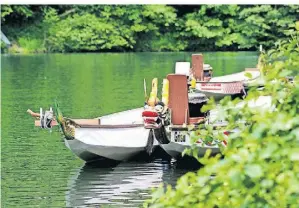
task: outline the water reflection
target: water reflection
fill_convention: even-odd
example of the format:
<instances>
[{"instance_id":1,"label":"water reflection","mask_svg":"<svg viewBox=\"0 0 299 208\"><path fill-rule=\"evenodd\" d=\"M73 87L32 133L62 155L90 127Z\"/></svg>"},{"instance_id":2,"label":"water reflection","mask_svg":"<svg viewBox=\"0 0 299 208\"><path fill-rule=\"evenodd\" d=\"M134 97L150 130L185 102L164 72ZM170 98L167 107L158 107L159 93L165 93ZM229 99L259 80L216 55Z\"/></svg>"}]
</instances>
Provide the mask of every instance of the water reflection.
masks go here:
<instances>
[{"instance_id":1,"label":"water reflection","mask_svg":"<svg viewBox=\"0 0 299 208\"><path fill-rule=\"evenodd\" d=\"M69 181L68 188L69 191L66 192L66 203L67 207L75 207L90 206L95 207L105 204L116 207L140 207L146 198L150 198L151 188L156 187L162 182L173 185L175 184L177 178L187 172L187 170L181 169L176 169L174 165L166 161L159 159L151 163L140 163L134 162L126 163L122 163L115 167L109 168L101 168L94 166L86 165L74 171L74 173Z\"/></svg>"}]
</instances>

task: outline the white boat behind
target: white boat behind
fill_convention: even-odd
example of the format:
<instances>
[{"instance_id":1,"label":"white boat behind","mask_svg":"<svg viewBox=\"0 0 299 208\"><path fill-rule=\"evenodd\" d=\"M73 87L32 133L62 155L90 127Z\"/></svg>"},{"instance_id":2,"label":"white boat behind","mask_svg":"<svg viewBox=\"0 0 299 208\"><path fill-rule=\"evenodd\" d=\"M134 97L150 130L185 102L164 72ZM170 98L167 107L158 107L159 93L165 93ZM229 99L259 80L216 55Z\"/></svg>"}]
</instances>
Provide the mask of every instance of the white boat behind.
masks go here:
<instances>
[{"instance_id":1,"label":"white boat behind","mask_svg":"<svg viewBox=\"0 0 299 208\"><path fill-rule=\"evenodd\" d=\"M214 97L215 100L219 100L225 97L225 96L242 97L246 96L246 90L251 86L263 86L263 82L260 70L256 68L245 68L244 71L228 75L213 77L212 74L213 68L208 64L204 64L204 62L202 54L192 54L192 65L188 62L176 62L175 74L185 75L189 78L189 83L196 92L203 93L208 97Z\"/></svg>"},{"instance_id":2,"label":"white boat behind","mask_svg":"<svg viewBox=\"0 0 299 208\"><path fill-rule=\"evenodd\" d=\"M245 96L246 94L243 82L239 81L233 82L214 82L208 81L210 82L197 82L196 85L195 91L201 93L205 94L208 98L212 97L216 100L220 100L224 98L226 96Z\"/></svg>"},{"instance_id":3,"label":"white boat behind","mask_svg":"<svg viewBox=\"0 0 299 208\"><path fill-rule=\"evenodd\" d=\"M209 82L236 82L234 81L241 82L246 82L244 83L252 82L261 76L261 72L258 70L257 69L255 70L248 68L250 69L245 69L244 71L232 74L221 76L216 77L212 77Z\"/></svg>"}]
</instances>

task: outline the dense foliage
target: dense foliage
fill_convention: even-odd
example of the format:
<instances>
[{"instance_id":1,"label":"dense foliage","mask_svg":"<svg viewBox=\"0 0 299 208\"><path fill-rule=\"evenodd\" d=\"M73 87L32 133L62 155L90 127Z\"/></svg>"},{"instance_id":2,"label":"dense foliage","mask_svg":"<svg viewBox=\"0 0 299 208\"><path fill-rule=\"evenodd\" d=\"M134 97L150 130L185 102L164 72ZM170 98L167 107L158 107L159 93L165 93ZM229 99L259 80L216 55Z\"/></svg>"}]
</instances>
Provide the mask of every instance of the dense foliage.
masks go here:
<instances>
[{"instance_id":1,"label":"dense foliage","mask_svg":"<svg viewBox=\"0 0 299 208\"><path fill-rule=\"evenodd\" d=\"M288 28L294 26L294 22L298 19L299 9L298 5L209 5L126 5L90 5L86 6L80 5L45 5L41 6L37 5L2 5L1 10L2 30L15 44L29 52L67 52L90 51L164 51L229 50L254 50L261 44L268 49L279 39L289 38Z\"/></svg>"},{"instance_id":2,"label":"dense foliage","mask_svg":"<svg viewBox=\"0 0 299 208\"><path fill-rule=\"evenodd\" d=\"M298 81L299 61L299 22L296 23L297 32L288 30L292 35L291 41L280 41L276 43L276 47L266 53L261 54L259 65L264 72L265 86L264 91L251 90L245 101L254 99L262 95L271 95L273 108L250 108L246 105L238 110L234 107L239 100L224 99L221 102L219 119L226 119L229 123L228 129L238 128L240 131L230 135L228 147L223 152L224 158L220 159L219 155L215 157L198 158L206 166L196 172L190 172L180 178L175 188L168 186L166 190L162 186L154 192L152 198L145 206L154 207L228 207L298 207L299 201L299 89ZM286 76L294 75L294 83L288 82ZM216 108L215 104L211 102L205 109ZM220 135L216 139L223 139Z\"/></svg>"}]
</instances>

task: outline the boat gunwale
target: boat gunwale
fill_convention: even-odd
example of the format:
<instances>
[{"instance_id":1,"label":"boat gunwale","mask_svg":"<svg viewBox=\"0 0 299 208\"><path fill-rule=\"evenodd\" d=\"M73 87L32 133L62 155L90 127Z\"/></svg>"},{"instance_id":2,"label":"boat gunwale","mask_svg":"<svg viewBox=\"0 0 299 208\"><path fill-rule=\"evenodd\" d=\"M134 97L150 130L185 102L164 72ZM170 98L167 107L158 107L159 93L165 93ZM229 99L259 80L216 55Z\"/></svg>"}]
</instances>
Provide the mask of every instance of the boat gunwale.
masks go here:
<instances>
[{"instance_id":1,"label":"boat gunwale","mask_svg":"<svg viewBox=\"0 0 299 208\"><path fill-rule=\"evenodd\" d=\"M144 109L143 107L139 107L139 108L130 109L128 110L120 111L109 114L105 114L101 116L94 118L94 119L109 118L111 116L118 115L124 113L133 112L131 111L136 111Z\"/></svg>"},{"instance_id":2,"label":"boat gunwale","mask_svg":"<svg viewBox=\"0 0 299 208\"><path fill-rule=\"evenodd\" d=\"M189 144L185 142L179 142L171 141L167 144L163 144L161 145L166 145L170 146L171 145L175 145L184 146L186 148L190 148L191 146L191 145L195 144L197 148L208 149L219 149L219 148L218 144L208 145L204 143L198 143L194 142Z\"/></svg>"},{"instance_id":3,"label":"boat gunwale","mask_svg":"<svg viewBox=\"0 0 299 208\"><path fill-rule=\"evenodd\" d=\"M204 83L204 84L215 83L220 83L221 84L226 83L224 84L229 83L238 83L246 81L249 81L247 80L242 80L240 81L227 81L229 82L221 81L214 81L216 82L212 81L196 81L196 85L198 82L199 84Z\"/></svg>"},{"instance_id":4,"label":"boat gunwale","mask_svg":"<svg viewBox=\"0 0 299 208\"><path fill-rule=\"evenodd\" d=\"M113 124L115 125L111 124L106 124L100 125L102 124L96 125L78 125L81 126L77 128L100 128L109 129L126 128L133 128L144 127L144 124L138 123L140 124Z\"/></svg>"}]
</instances>

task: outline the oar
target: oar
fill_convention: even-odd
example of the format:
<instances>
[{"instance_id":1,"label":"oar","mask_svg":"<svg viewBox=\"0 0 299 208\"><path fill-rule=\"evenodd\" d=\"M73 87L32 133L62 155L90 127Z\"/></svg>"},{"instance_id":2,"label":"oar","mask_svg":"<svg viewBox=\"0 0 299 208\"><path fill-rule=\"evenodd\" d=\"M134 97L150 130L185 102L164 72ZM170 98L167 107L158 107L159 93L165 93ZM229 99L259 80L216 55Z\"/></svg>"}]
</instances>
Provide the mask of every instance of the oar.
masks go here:
<instances>
[{"instance_id":1,"label":"oar","mask_svg":"<svg viewBox=\"0 0 299 208\"><path fill-rule=\"evenodd\" d=\"M54 110L56 117L56 119L61 126L64 121L64 118L61 111L59 107L59 105L56 99L55 98L54 105Z\"/></svg>"},{"instance_id":2,"label":"oar","mask_svg":"<svg viewBox=\"0 0 299 208\"><path fill-rule=\"evenodd\" d=\"M38 113L33 112L32 110L28 109L27 112L28 113L33 117L40 117L40 114Z\"/></svg>"},{"instance_id":3,"label":"oar","mask_svg":"<svg viewBox=\"0 0 299 208\"><path fill-rule=\"evenodd\" d=\"M144 77L144 91L145 101L147 101L148 97L146 87L146 81Z\"/></svg>"}]
</instances>

